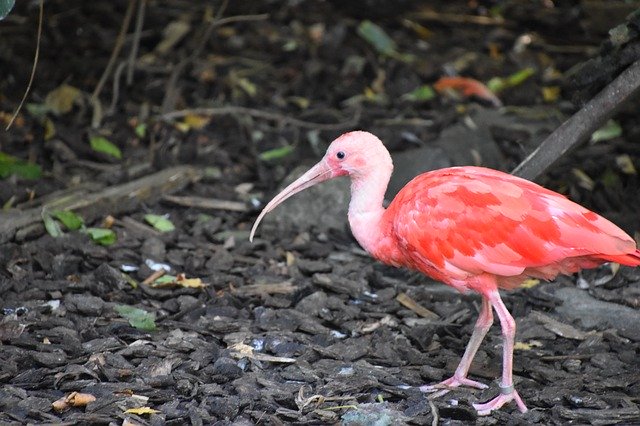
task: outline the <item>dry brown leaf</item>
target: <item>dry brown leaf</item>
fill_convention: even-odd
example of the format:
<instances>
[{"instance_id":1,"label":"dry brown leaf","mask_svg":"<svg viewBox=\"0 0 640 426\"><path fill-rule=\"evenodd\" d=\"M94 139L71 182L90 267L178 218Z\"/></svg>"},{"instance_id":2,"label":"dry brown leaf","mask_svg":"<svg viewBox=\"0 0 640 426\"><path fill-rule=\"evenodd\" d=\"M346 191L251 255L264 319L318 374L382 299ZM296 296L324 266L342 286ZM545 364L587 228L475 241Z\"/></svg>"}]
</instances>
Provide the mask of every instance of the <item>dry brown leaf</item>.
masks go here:
<instances>
[{"instance_id":1,"label":"dry brown leaf","mask_svg":"<svg viewBox=\"0 0 640 426\"><path fill-rule=\"evenodd\" d=\"M151 414L155 414L160 413L160 411L153 409L149 407L139 407L135 408L132 408L125 411L126 414L134 414L138 415Z\"/></svg>"},{"instance_id":2,"label":"dry brown leaf","mask_svg":"<svg viewBox=\"0 0 640 426\"><path fill-rule=\"evenodd\" d=\"M63 83L62 85L48 93L44 102L48 110L57 115L62 115L71 111L75 103L78 102L82 92L78 89L72 86Z\"/></svg>"}]
</instances>

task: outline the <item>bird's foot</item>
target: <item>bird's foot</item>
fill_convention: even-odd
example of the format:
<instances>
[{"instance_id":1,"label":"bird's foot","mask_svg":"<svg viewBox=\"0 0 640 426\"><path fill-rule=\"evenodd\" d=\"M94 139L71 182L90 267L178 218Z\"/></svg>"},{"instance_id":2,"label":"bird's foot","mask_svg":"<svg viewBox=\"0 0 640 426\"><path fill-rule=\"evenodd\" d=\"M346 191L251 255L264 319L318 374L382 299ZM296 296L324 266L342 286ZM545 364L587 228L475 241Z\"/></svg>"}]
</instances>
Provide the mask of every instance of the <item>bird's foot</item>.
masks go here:
<instances>
[{"instance_id":1,"label":"bird's foot","mask_svg":"<svg viewBox=\"0 0 640 426\"><path fill-rule=\"evenodd\" d=\"M480 382L475 381L469 379L465 377L458 377L454 375L450 378L439 383L434 385L424 385L420 387L421 391L426 393L437 392L432 396L435 397L440 396L445 394L451 390L460 386L467 386L479 389L486 389L488 386Z\"/></svg>"},{"instance_id":2,"label":"bird's foot","mask_svg":"<svg viewBox=\"0 0 640 426\"><path fill-rule=\"evenodd\" d=\"M508 386L504 386L500 385L500 394L492 400L482 404L473 404L473 407L477 410L478 415L482 416L489 415L492 411L500 408L505 404L513 400L515 401L520 412L524 413L528 410L518 393L512 385Z\"/></svg>"}]
</instances>

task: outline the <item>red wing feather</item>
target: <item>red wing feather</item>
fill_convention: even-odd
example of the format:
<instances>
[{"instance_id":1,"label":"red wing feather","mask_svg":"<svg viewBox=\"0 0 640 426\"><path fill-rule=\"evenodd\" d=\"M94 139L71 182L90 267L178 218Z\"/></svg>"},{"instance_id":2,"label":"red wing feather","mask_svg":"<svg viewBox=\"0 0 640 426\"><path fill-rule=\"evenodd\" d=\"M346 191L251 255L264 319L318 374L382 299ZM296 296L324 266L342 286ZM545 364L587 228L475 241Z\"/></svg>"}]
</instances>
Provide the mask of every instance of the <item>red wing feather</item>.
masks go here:
<instances>
[{"instance_id":1,"label":"red wing feather","mask_svg":"<svg viewBox=\"0 0 640 426\"><path fill-rule=\"evenodd\" d=\"M524 275L552 278L559 273L570 273L584 267L591 267L608 260L637 265L638 254L633 239L611 222L556 193L531 182L497 171L476 167L454 167L420 175L403 188L387 209L399 245L408 259L407 265L433 275L434 269L440 272L436 278L464 279L470 276L488 273L503 277L518 277Z\"/></svg>"}]
</instances>

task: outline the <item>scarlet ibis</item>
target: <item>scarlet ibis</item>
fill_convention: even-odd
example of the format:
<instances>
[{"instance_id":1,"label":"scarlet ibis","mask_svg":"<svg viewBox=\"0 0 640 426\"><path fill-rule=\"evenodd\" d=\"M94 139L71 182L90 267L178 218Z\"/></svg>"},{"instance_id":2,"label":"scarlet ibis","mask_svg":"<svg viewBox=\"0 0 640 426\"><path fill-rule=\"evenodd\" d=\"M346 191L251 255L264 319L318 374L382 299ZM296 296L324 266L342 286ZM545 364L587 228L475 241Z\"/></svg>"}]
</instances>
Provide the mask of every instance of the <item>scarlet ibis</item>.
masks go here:
<instances>
[{"instance_id":1,"label":"scarlet ibis","mask_svg":"<svg viewBox=\"0 0 640 426\"><path fill-rule=\"evenodd\" d=\"M479 415L486 415L513 400L522 413L528 410L514 386L512 371L514 343L516 324L499 295L499 289L514 289L528 277L550 280L560 274L569 274L607 262L613 262L633 266L640 265L640 253L633 239L610 221L554 192L529 181L495 170L479 167L452 167L425 173L416 177L401 190L387 208L383 208L383 199L393 168L391 157L381 141L374 135L359 130L341 135L330 144L323 159L272 199L264 208L253 225L250 240L263 217L290 196L322 181L348 175L351 179L351 195L348 217L352 233L363 248L375 258L387 264L406 267L417 270L462 292L475 291L482 296L481 309L470 340L459 364L452 377L436 385L420 387L423 392L437 391L441 393L462 385L483 389L488 386L467 377L471 363L482 341L493 322L492 308L499 318L503 337L503 364L499 395L484 404L473 404Z\"/></svg>"}]
</instances>

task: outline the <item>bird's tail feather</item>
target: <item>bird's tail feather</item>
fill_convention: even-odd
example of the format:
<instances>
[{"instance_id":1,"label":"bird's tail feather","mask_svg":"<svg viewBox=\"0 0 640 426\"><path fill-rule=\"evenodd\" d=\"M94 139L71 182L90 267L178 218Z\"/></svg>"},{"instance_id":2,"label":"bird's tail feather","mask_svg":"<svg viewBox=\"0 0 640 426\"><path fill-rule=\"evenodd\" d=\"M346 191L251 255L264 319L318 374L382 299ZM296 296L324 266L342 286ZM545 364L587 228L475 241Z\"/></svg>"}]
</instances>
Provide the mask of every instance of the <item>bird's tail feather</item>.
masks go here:
<instances>
[{"instance_id":1,"label":"bird's tail feather","mask_svg":"<svg viewBox=\"0 0 640 426\"><path fill-rule=\"evenodd\" d=\"M597 256L603 259L625 265L630 266L640 266L640 250L636 248L635 252L630 253L626 254L616 255L605 255Z\"/></svg>"}]
</instances>

